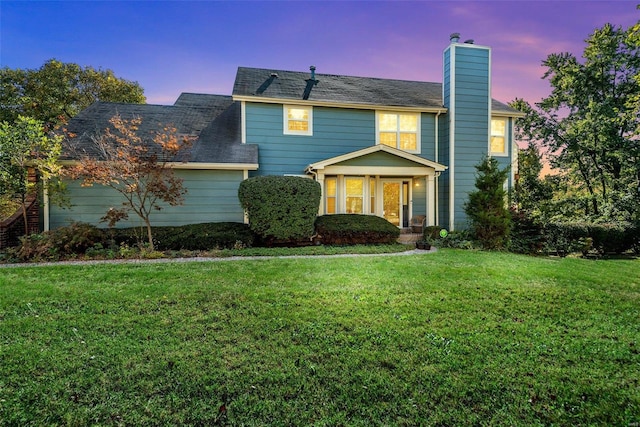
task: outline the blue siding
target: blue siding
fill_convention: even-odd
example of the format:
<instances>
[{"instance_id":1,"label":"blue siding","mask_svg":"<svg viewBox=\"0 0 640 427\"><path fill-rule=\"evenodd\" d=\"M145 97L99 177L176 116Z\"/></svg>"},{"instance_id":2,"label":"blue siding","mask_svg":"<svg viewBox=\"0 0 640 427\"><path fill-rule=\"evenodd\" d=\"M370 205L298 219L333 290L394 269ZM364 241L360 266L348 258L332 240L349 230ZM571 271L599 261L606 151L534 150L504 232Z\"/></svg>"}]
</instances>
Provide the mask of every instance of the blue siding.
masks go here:
<instances>
[{"instance_id":1,"label":"blue siding","mask_svg":"<svg viewBox=\"0 0 640 427\"><path fill-rule=\"evenodd\" d=\"M177 170L176 175L184 179L184 184L188 191L183 206L163 206L163 210L151 213L151 221L153 226L168 226L207 222L244 222L244 213L237 196L238 187L243 178L243 171L237 171ZM87 222L102 227L106 225L99 221L110 207L121 207L123 199L117 192L109 188L98 185L91 187L81 187L78 181L68 183L69 196L72 206L69 210L54 206L50 207L50 227L55 228L66 225L73 221ZM142 221L133 212L127 221L118 222L118 227L125 227L142 226Z\"/></svg>"},{"instance_id":2,"label":"blue siding","mask_svg":"<svg viewBox=\"0 0 640 427\"><path fill-rule=\"evenodd\" d=\"M412 192L412 216L421 215L426 215L426 181L423 177L419 179L414 179L413 183ZM417 182L420 186L415 186Z\"/></svg>"},{"instance_id":3,"label":"blue siding","mask_svg":"<svg viewBox=\"0 0 640 427\"><path fill-rule=\"evenodd\" d=\"M435 157L435 121L436 115L432 114L422 113L420 125L421 129L421 143L420 156L433 161L437 161Z\"/></svg>"},{"instance_id":4,"label":"blue siding","mask_svg":"<svg viewBox=\"0 0 640 427\"><path fill-rule=\"evenodd\" d=\"M452 116L455 121L454 140L455 147L454 198L454 228L467 228L467 221L464 206L470 192L475 190L476 166L487 153L490 111L489 104L490 97L489 58L489 49L476 47L469 47L462 45L456 45L452 47L455 57L451 89L455 102L453 106L454 110Z\"/></svg>"},{"instance_id":5,"label":"blue siding","mask_svg":"<svg viewBox=\"0 0 640 427\"><path fill-rule=\"evenodd\" d=\"M259 144L259 169L251 175L263 175L303 174L309 164L375 145L376 141L375 128L375 111L324 107L313 107L313 136L283 135L283 105L270 104L246 103L246 143ZM421 114L420 124L421 130L421 156L435 161L435 114Z\"/></svg>"},{"instance_id":6,"label":"blue siding","mask_svg":"<svg viewBox=\"0 0 640 427\"><path fill-rule=\"evenodd\" d=\"M375 112L349 109L313 107L313 136L283 135L283 105L246 103L246 143L259 144L259 168L253 175L303 174L308 164L371 146L375 144Z\"/></svg>"}]
</instances>

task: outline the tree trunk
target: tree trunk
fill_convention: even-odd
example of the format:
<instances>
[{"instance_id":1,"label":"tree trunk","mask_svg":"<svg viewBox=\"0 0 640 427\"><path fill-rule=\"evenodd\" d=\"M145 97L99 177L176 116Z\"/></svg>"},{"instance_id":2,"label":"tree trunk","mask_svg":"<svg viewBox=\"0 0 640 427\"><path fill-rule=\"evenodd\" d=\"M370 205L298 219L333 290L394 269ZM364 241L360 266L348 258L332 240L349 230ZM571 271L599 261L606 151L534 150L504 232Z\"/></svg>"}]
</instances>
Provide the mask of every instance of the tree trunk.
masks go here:
<instances>
[{"instance_id":1,"label":"tree trunk","mask_svg":"<svg viewBox=\"0 0 640 427\"><path fill-rule=\"evenodd\" d=\"M147 234L148 238L149 248L150 251L154 251L155 250L153 240L152 234L152 230L150 222L148 218L146 218L144 219L147 227Z\"/></svg>"}]
</instances>

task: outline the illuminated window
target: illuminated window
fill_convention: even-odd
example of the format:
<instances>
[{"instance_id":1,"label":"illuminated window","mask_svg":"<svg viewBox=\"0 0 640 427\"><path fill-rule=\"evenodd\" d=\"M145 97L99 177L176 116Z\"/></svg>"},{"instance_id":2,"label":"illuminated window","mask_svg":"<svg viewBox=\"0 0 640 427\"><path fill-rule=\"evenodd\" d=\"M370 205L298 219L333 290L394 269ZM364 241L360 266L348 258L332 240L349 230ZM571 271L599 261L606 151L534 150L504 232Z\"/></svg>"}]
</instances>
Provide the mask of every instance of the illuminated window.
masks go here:
<instances>
[{"instance_id":1,"label":"illuminated window","mask_svg":"<svg viewBox=\"0 0 640 427\"><path fill-rule=\"evenodd\" d=\"M506 119L501 118L499 119L491 119L491 129L490 150L491 155L507 155L507 145L506 143L507 139L506 137L507 123Z\"/></svg>"},{"instance_id":2,"label":"illuminated window","mask_svg":"<svg viewBox=\"0 0 640 427\"><path fill-rule=\"evenodd\" d=\"M420 129L419 122L419 114L405 113L377 112L377 143L410 152L419 152Z\"/></svg>"},{"instance_id":3,"label":"illuminated window","mask_svg":"<svg viewBox=\"0 0 640 427\"><path fill-rule=\"evenodd\" d=\"M313 123L312 116L313 118L313 111L311 106L292 106L284 105L283 110L284 124L283 122L284 134L295 135L312 135Z\"/></svg>"},{"instance_id":4,"label":"illuminated window","mask_svg":"<svg viewBox=\"0 0 640 427\"><path fill-rule=\"evenodd\" d=\"M363 214L363 198L364 182L363 178L345 178L346 209L346 213L355 214Z\"/></svg>"},{"instance_id":5,"label":"illuminated window","mask_svg":"<svg viewBox=\"0 0 640 427\"><path fill-rule=\"evenodd\" d=\"M370 178L369 190L370 202L370 214L375 214L376 211L375 207L376 203L375 204L376 185L375 187L376 182L375 178Z\"/></svg>"},{"instance_id":6,"label":"illuminated window","mask_svg":"<svg viewBox=\"0 0 640 427\"><path fill-rule=\"evenodd\" d=\"M326 208L326 214L336 214L337 187L337 178L325 178L325 186Z\"/></svg>"}]
</instances>

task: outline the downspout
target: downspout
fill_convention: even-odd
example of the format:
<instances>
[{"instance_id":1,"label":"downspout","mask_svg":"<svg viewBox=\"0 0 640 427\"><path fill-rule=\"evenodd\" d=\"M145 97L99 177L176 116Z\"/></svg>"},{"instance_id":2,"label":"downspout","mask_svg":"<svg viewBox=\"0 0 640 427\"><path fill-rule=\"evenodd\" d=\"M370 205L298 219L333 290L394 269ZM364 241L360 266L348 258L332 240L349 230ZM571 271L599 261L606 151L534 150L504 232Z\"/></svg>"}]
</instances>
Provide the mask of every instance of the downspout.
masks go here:
<instances>
[{"instance_id":1,"label":"downspout","mask_svg":"<svg viewBox=\"0 0 640 427\"><path fill-rule=\"evenodd\" d=\"M48 192L47 183L46 179L43 179L43 231L50 231L50 201Z\"/></svg>"},{"instance_id":2,"label":"downspout","mask_svg":"<svg viewBox=\"0 0 640 427\"><path fill-rule=\"evenodd\" d=\"M439 185L439 173L435 173L435 189L434 193L435 199L434 206L435 204L435 225L439 225L439 195L438 191ZM438 111L436 114L435 121L435 162L439 163L439 117L442 113L442 111Z\"/></svg>"},{"instance_id":3,"label":"downspout","mask_svg":"<svg viewBox=\"0 0 640 427\"><path fill-rule=\"evenodd\" d=\"M318 216L322 215L324 211L324 188L323 184L319 184L321 185L321 198L318 211ZM313 176L314 181L318 182L318 173L310 166L308 166L304 172Z\"/></svg>"}]
</instances>

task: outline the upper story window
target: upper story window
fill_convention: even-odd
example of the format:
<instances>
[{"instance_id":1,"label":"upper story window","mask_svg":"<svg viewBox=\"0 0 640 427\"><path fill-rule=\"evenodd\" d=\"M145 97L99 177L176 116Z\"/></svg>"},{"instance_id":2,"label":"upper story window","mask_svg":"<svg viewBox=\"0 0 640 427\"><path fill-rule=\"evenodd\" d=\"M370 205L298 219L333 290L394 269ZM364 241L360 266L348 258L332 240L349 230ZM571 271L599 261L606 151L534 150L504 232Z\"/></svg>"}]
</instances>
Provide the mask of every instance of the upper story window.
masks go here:
<instances>
[{"instance_id":1,"label":"upper story window","mask_svg":"<svg viewBox=\"0 0 640 427\"><path fill-rule=\"evenodd\" d=\"M377 134L377 144L385 145L409 152L420 153L420 148L419 144L420 138L419 113L404 113L382 112L377 112L376 116Z\"/></svg>"},{"instance_id":2,"label":"upper story window","mask_svg":"<svg viewBox=\"0 0 640 427\"><path fill-rule=\"evenodd\" d=\"M283 112L284 122L283 124L284 134L293 135L313 135L313 110L311 106L301 106L283 105Z\"/></svg>"},{"instance_id":3,"label":"upper story window","mask_svg":"<svg viewBox=\"0 0 640 427\"><path fill-rule=\"evenodd\" d=\"M508 155L507 148L507 118L492 118L491 123L490 148L490 154L493 155L504 156Z\"/></svg>"}]
</instances>

